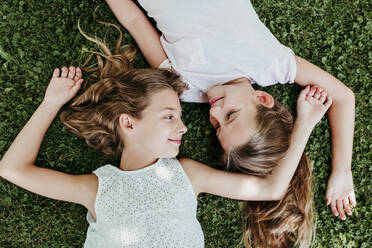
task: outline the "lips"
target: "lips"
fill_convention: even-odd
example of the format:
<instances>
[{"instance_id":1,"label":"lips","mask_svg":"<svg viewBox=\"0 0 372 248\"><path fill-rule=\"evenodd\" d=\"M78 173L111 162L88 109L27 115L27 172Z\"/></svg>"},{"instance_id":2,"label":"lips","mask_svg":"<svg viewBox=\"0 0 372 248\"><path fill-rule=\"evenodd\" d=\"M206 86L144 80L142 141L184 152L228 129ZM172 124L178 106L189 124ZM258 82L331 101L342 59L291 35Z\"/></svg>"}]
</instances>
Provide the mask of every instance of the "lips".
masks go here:
<instances>
[{"instance_id":1,"label":"lips","mask_svg":"<svg viewBox=\"0 0 372 248\"><path fill-rule=\"evenodd\" d=\"M209 102L210 107L215 103L220 100L224 98L225 97L214 97L216 98L212 98Z\"/></svg>"},{"instance_id":2,"label":"lips","mask_svg":"<svg viewBox=\"0 0 372 248\"><path fill-rule=\"evenodd\" d=\"M179 145L181 144L181 139L167 139L171 142L173 142Z\"/></svg>"}]
</instances>

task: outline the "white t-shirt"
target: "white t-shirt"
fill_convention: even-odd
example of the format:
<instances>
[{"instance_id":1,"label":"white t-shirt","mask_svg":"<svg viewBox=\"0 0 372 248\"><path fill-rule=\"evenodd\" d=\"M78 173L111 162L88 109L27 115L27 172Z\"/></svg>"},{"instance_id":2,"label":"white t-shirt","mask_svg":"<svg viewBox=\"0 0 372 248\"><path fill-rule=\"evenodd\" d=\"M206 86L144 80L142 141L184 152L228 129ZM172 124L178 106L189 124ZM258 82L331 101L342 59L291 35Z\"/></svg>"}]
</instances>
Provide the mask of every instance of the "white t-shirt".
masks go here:
<instances>
[{"instance_id":1,"label":"white t-shirt","mask_svg":"<svg viewBox=\"0 0 372 248\"><path fill-rule=\"evenodd\" d=\"M193 102L206 102L205 92L212 87L240 77L245 77L262 86L266 86L278 83L293 82L296 74L296 65L294 54L291 49L281 44L271 33L260 20L249 0L139 0L140 5L147 11L147 15L155 19L158 29L162 32L161 43L168 57L159 67L164 68L171 68L182 76L185 82L189 84L190 90L185 92L182 97L182 101Z\"/></svg>"}]
</instances>

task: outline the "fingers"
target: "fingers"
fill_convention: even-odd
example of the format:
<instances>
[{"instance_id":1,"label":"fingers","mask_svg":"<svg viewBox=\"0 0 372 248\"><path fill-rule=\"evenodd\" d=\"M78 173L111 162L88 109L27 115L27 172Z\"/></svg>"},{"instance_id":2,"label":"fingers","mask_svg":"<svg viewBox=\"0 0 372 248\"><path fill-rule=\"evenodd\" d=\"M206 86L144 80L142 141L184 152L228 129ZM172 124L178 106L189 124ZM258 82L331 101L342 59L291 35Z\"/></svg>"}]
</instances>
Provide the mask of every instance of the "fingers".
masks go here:
<instances>
[{"instance_id":1,"label":"fingers","mask_svg":"<svg viewBox=\"0 0 372 248\"><path fill-rule=\"evenodd\" d=\"M310 86L309 85L305 87L301 92L299 96L298 100L305 100L307 95L308 94L310 90Z\"/></svg>"},{"instance_id":2,"label":"fingers","mask_svg":"<svg viewBox=\"0 0 372 248\"><path fill-rule=\"evenodd\" d=\"M74 79L72 80L76 81L81 79L82 77L82 72L80 68L78 66L76 69L76 73Z\"/></svg>"},{"instance_id":3,"label":"fingers","mask_svg":"<svg viewBox=\"0 0 372 248\"><path fill-rule=\"evenodd\" d=\"M314 95L316 91L316 87L314 86L312 86L309 90L305 98L308 102L309 98L312 98Z\"/></svg>"},{"instance_id":4,"label":"fingers","mask_svg":"<svg viewBox=\"0 0 372 248\"><path fill-rule=\"evenodd\" d=\"M308 92L306 96L306 100L310 100L308 99L311 98L311 100L317 100L322 102L323 103L326 99L326 97L327 93L321 88L317 86L312 86Z\"/></svg>"},{"instance_id":5,"label":"fingers","mask_svg":"<svg viewBox=\"0 0 372 248\"><path fill-rule=\"evenodd\" d=\"M60 72L59 68L55 68L52 76L53 78L58 77L59 77L60 73Z\"/></svg>"},{"instance_id":6,"label":"fingers","mask_svg":"<svg viewBox=\"0 0 372 248\"><path fill-rule=\"evenodd\" d=\"M67 75L68 78L73 80L73 79L75 76L75 67L74 66L70 66L68 72L68 77Z\"/></svg>"},{"instance_id":7,"label":"fingers","mask_svg":"<svg viewBox=\"0 0 372 248\"><path fill-rule=\"evenodd\" d=\"M328 193L327 191L326 198L326 205L330 205L331 203L332 201L333 203L333 199L332 198Z\"/></svg>"},{"instance_id":8,"label":"fingers","mask_svg":"<svg viewBox=\"0 0 372 248\"><path fill-rule=\"evenodd\" d=\"M354 190L353 189L352 194L351 192L349 196L348 196L350 204L351 204L351 207L355 207L356 206L356 202Z\"/></svg>"},{"instance_id":9,"label":"fingers","mask_svg":"<svg viewBox=\"0 0 372 248\"><path fill-rule=\"evenodd\" d=\"M336 206L336 201L332 201L330 205L331 209L332 212L334 216L339 216Z\"/></svg>"},{"instance_id":10,"label":"fingers","mask_svg":"<svg viewBox=\"0 0 372 248\"><path fill-rule=\"evenodd\" d=\"M68 68L67 67L63 67L62 69L61 78L66 78L68 74Z\"/></svg>"},{"instance_id":11,"label":"fingers","mask_svg":"<svg viewBox=\"0 0 372 248\"><path fill-rule=\"evenodd\" d=\"M341 219L342 220L346 220L346 217L344 211L343 205L343 201L341 200L337 200L336 203L337 210L339 215Z\"/></svg>"},{"instance_id":12,"label":"fingers","mask_svg":"<svg viewBox=\"0 0 372 248\"><path fill-rule=\"evenodd\" d=\"M324 104L324 103L327 98L327 93L323 91L320 96L319 101Z\"/></svg>"},{"instance_id":13,"label":"fingers","mask_svg":"<svg viewBox=\"0 0 372 248\"><path fill-rule=\"evenodd\" d=\"M312 86L308 94L306 95L309 97L313 97L316 91L316 87L314 86Z\"/></svg>"},{"instance_id":14,"label":"fingers","mask_svg":"<svg viewBox=\"0 0 372 248\"><path fill-rule=\"evenodd\" d=\"M326 205L330 205L332 201L333 202L334 202L333 195L333 191L329 188L329 184L327 187L326 196L325 194L326 200Z\"/></svg>"},{"instance_id":15,"label":"fingers","mask_svg":"<svg viewBox=\"0 0 372 248\"><path fill-rule=\"evenodd\" d=\"M346 199L343 199L343 203L345 211L346 211L347 215L352 215L351 207L349 203L349 199L348 198L344 198Z\"/></svg>"},{"instance_id":16,"label":"fingers","mask_svg":"<svg viewBox=\"0 0 372 248\"><path fill-rule=\"evenodd\" d=\"M64 66L61 70L61 73L59 68L56 68L54 69L52 77L54 78L59 77L64 78L68 78L75 81L80 80L82 77L82 72L80 68L78 67L70 66L69 68L65 67Z\"/></svg>"},{"instance_id":17,"label":"fingers","mask_svg":"<svg viewBox=\"0 0 372 248\"><path fill-rule=\"evenodd\" d=\"M324 105L326 108L328 110L330 106L331 106L333 101L332 97L328 95L326 98L326 100L324 104Z\"/></svg>"},{"instance_id":18,"label":"fingers","mask_svg":"<svg viewBox=\"0 0 372 248\"><path fill-rule=\"evenodd\" d=\"M316 91L314 95L314 98L317 100L319 100L321 95L323 91L323 89L318 87L316 87Z\"/></svg>"},{"instance_id":19,"label":"fingers","mask_svg":"<svg viewBox=\"0 0 372 248\"><path fill-rule=\"evenodd\" d=\"M346 220L346 214L350 216L351 214L352 216L352 210L356 205L355 195L353 189L345 198L340 200L335 200L338 198L335 198L333 194L327 194L326 197L326 202L328 206L329 204L333 215L337 217L338 216L339 216L341 220Z\"/></svg>"}]
</instances>

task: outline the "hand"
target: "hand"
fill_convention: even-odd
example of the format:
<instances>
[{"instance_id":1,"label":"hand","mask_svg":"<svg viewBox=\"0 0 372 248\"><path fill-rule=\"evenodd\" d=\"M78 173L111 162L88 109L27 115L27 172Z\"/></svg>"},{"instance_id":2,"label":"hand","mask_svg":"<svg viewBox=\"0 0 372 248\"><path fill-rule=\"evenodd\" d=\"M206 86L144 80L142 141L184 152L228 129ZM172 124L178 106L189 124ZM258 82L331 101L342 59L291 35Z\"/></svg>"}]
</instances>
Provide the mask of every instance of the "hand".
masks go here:
<instances>
[{"instance_id":1,"label":"hand","mask_svg":"<svg viewBox=\"0 0 372 248\"><path fill-rule=\"evenodd\" d=\"M83 81L81 69L70 66L70 68L64 67L63 66L61 76L60 74L60 70L57 68L54 70L52 78L47 88L43 102L45 102L48 104L52 104L61 107L70 100L74 97L80 88Z\"/></svg>"},{"instance_id":2,"label":"hand","mask_svg":"<svg viewBox=\"0 0 372 248\"><path fill-rule=\"evenodd\" d=\"M333 215L338 216L343 220L346 220L346 216L344 212L344 208L348 215L352 215L352 207L356 207L356 202L353 184L352 173L350 170L343 171L345 170L337 171L339 170L333 170L328 181L326 196L326 201L327 205L330 205Z\"/></svg>"},{"instance_id":3,"label":"hand","mask_svg":"<svg viewBox=\"0 0 372 248\"><path fill-rule=\"evenodd\" d=\"M302 90L297 101L297 118L302 120L305 124L310 126L311 129L318 123L332 104L332 98L321 88L317 86L308 86Z\"/></svg>"}]
</instances>

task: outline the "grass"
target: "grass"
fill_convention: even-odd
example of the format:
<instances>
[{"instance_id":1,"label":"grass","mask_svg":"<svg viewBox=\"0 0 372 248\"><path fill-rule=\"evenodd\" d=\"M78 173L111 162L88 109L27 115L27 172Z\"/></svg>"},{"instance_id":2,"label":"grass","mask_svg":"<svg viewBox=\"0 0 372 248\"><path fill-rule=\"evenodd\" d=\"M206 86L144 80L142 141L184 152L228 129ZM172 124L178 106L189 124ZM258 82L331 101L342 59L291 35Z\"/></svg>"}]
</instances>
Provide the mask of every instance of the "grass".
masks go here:
<instances>
[{"instance_id":1,"label":"grass","mask_svg":"<svg viewBox=\"0 0 372 248\"><path fill-rule=\"evenodd\" d=\"M314 169L315 206L317 215L317 235L312 247L372 247L371 235L372 203L371 191L372 151L371 132L372 109L371 78L372 50L370 40L372 36L371 2L367 0L322 0L296 0L290 1L254 0L253 4L261 19L282 43L292 48L294 52L336 76L354 91L356 98L356 117L352 167L358 205L354 210L353 215L344 222L332 216L324 198L330 167L331 150L329 125L326 119L322 120L314 130L305 151L313 161ZM35 1L29 0L3 1L0 7L0 121L0 159L4 154L13 140L41 101L50 78L53 68L79 63L82 51L97 49L82 37L77 30L77 21L80 16L83 29L90 33L96 33L101 37L105 35L107 41L112 42L117 39L116 33L110 29L94 22L91 15L96 5L101 5L98 14L99 19L117 23L110 10L103 1L91 0L87 1L57 0ZM0 179L0 247L82 247L88 226L85 218L86 211L83 207L38 196ZM37 165L75 174L88 173L110 161L88 148L82 140L69 133L59 122L55 121L47 133L36 161ZM220 248L241 247L241 232L239 210L240 202L204 194L199 197L198 218L204 230L206 247L216 247ZM189 129L179 155L210 163L217 153L211 145L216 144L213 130L208 121L208 106L204 104L184 104L184 120ZM294 114L296 97L300 90L295 84L265 88L268 92L278 96ZM135 65L139 67L148 67L143 57L140 53ZM132 38L126 33L124 42L133 43Z\"/></svg>"}]
</instances>

